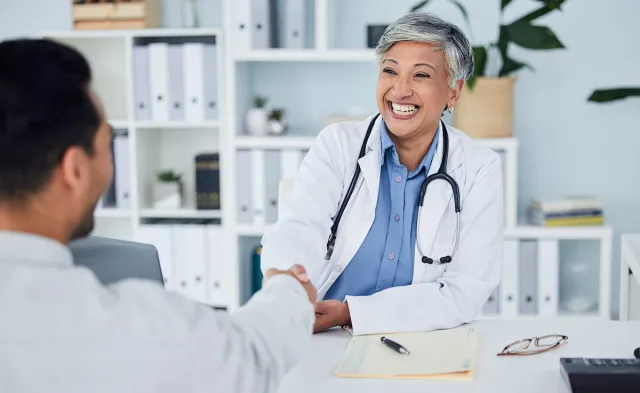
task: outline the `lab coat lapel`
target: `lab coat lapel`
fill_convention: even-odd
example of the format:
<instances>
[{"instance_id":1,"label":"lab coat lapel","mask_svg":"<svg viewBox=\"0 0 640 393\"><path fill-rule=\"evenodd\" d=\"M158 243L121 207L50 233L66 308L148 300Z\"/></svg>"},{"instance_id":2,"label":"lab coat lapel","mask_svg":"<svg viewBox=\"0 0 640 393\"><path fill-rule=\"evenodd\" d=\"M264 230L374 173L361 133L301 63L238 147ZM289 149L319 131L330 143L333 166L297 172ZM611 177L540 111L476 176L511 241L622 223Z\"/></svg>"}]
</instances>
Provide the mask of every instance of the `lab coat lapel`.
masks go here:
<instances>
[{"instance_id":1,"label":"lab coat lapel","mask_svg":"<svg viewBox=\"0 0 640 393\"><path fill-rule=\"evenodd\" d=\"M382 115L377 118L367 142L367 153L359 161L360 166L366 187L368 191L374 210L377 202L379 189L381 168L381 153L380 130Z\"/></svg>"},{"instance_id":2,"label":"lab coat lapel","mask_svg":"<svg viewBox=\"0 0 640 393\"><path fill-rule=\"evenodd\" d=\"M433 255L431 251L440 223L446 210L450 203L453 203L453 192L447 181L438 179L431 182L427 188L420 218L420 239L417 239L416 243L414 263L414 282L420 282L428 265L422 262L420 254L417 247L418 240L425 255L434 258L442 256L438 255ZM447 168L446 172L453 177L452 172L456 170L462 163L464 159L461 148L459 144L459 139L449 132L449 152ZM428 175L435 174L438 170L442 160L444 144L443 139L444 132L440 132L438 145L429 170Z\"/></svg>"}]
</instances>

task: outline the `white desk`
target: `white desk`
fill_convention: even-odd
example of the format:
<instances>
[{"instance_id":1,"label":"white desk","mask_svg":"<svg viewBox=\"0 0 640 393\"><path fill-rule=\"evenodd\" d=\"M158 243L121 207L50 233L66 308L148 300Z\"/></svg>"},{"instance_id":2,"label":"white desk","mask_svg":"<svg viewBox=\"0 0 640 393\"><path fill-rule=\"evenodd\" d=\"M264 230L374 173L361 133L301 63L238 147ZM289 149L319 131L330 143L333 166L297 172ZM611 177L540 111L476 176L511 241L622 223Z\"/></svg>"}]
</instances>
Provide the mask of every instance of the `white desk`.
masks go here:
<instances>
[{"instance_id":1,"label":"white desk","mask_svg":"<svg viewBox=\"0 0 640 393\"><path fill-rule=\"evenodd\" d=\"M640 322L559 320L544 321L501 321L497 320L474 322L480 333L477 376L474 381L448 381L361 379L349 379L337 378L332 375L350 338L347 332L336 330L315 335L310 349L305 350L304 359L283 380L279 393L371 393L406 392L469 393L473 392L492 393L530 393L571 392L565 385L560 374L559 357L604 357L633 358L633 350L640 346ZM518 339L553 333L569 335L569 345L537 355L524 357L496 357L497 353L509 343Z\"/></svg>"},{"instance_id":2,"label":"white desk","mask_svg":"<svg viewBox=\"0 0 640 393\"><path fill-rule=\"evenodd\" d=\"M620 320L640 320L640 234L625 234L621 236L621 257L620 272L621 276L620 283Z\"/></svg>"}]
</instances>

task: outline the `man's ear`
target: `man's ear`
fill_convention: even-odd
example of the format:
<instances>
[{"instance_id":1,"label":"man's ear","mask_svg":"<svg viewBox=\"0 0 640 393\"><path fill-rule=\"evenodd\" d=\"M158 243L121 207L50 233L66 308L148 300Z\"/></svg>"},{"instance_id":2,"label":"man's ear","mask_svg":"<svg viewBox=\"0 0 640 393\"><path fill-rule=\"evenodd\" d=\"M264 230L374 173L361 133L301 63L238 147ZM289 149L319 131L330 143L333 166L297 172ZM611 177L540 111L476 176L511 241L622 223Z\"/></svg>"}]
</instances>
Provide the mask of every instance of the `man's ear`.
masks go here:
<instances>
[{"instance_id":1,"label":"man's ear","mask_svg":"<svg viewBox=\"0 0 640 393\"><path fill-rule=\"evenodd\" d=\"M69 190L80 189L84 187L83 183L90 174L88 171L88 164L89 158L86 152L81 147L73 146L67 149L63 155L59 166L60 176L65 188L68 188Z\"/></svg>"}]
</instances>

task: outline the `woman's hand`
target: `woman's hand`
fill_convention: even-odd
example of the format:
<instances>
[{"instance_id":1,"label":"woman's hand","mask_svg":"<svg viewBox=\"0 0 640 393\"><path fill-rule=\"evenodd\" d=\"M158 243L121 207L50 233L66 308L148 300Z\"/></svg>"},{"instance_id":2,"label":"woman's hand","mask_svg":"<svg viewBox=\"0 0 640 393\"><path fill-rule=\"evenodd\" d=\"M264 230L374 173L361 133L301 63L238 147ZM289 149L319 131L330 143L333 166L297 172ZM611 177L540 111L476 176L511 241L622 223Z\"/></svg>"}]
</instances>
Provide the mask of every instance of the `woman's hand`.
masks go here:
<instances>
[{"instance_id":1,"label":"woman's hand","mask_svg":"<svg viewBox=\"0 0 640 393\"><path fill-rule=\"evenodd\" d=\"M316 304L316 320L314 326L314 333L315 333L339 326L350 325L351 323L349 308L346 302L342 302L335 300L325 300L327 301L322 301Z\"/></svg>"}]
</instances>

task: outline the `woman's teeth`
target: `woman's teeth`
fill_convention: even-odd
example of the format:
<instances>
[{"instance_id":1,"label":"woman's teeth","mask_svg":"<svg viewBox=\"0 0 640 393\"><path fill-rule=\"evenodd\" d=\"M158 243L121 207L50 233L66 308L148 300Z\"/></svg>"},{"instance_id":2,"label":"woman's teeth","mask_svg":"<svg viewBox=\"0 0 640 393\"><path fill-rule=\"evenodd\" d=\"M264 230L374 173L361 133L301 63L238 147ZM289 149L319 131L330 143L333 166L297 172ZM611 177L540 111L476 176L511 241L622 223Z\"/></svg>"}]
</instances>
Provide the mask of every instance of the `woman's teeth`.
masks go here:
<instances>
[{"instance_id":1,"label":"woman's teeth","mask_svg":"<svg viewBox=\"0 0 640 393\"><path fill-rule=\"evenodd\" d=\"M417 111L418 107L414 105L403 105L392 103L391 102L393 112L400 115L409 115L414 113Z\"/></svg>"}]
</instances>

